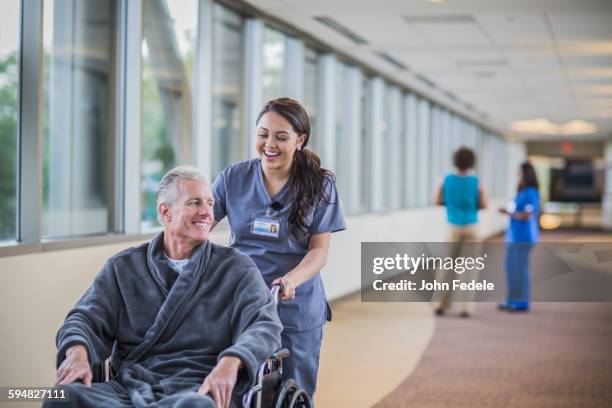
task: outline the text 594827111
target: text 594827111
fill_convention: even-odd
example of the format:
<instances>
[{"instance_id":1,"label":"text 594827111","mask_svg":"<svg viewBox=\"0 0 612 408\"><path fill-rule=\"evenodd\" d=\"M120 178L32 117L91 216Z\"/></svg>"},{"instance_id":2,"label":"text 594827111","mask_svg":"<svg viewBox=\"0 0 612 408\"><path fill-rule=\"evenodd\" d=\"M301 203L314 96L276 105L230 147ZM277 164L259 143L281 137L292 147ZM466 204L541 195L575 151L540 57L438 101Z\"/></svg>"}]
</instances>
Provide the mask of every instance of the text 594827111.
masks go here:
<instances>
[{"instance_id":1,"label":"text 594827111","mask_svg":"<svg viewBox=\"0 0 612 408\"><path fill-rule=\"evenodd\" d=\"M53 388L49 387L0 387L0 402L20 402L18 401L28 402L48 400L68 401L68 393L67 389L58 387Z\"/></svg>"}]
</instances>

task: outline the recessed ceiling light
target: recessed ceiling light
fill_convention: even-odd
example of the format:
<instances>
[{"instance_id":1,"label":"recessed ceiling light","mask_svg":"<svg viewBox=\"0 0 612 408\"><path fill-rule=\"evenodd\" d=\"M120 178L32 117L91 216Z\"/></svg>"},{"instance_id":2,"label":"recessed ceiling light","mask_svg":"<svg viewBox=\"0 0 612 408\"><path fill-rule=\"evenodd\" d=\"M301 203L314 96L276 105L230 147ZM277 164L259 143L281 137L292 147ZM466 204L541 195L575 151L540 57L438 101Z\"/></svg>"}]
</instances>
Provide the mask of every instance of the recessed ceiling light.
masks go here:
<instances>
[{"instance_id":1,"label":"recessed ceiling light","mask_svg":"<svg viewBox=\"0 0 612 408\"><path fill-rule=\"evenodd\" d=\"M552 122L546 118L540 118L528 120L512 122L510 126L512 130L523 133L553 135L572 135L591 134L597 132L597 125L581 120L573 120L563 124L557 124Z\"/></svg>"},{"instance_id":2,"label":"recessed ceiling light","mask_svg":"<svg viewBox=\"0 0 612 408\"><path fill-rule=\"evenodd\" d=\"M447 0L426 0L429 2L439 4L446 4L447 2Z\"/></svg>"}]
</instances>

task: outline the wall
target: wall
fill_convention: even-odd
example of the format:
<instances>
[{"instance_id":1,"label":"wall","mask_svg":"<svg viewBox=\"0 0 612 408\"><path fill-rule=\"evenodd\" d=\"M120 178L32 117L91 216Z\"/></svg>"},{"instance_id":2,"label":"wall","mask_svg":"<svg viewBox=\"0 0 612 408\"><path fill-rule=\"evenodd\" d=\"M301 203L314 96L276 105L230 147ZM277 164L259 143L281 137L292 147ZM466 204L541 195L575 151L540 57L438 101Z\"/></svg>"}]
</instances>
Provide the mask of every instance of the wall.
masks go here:
<instances>
[{"instance_id":1,"label":"wall","mask_svg":"<svg viewBox=\"0 0 612 408\"><path fill-rule=\"evenodd\" d=\"M612 139L606 143L604 156L605 166L605 179L604 194L602 198L603 210L603 226L605 230L612 231Z\"/></svg>"}]
</instances>

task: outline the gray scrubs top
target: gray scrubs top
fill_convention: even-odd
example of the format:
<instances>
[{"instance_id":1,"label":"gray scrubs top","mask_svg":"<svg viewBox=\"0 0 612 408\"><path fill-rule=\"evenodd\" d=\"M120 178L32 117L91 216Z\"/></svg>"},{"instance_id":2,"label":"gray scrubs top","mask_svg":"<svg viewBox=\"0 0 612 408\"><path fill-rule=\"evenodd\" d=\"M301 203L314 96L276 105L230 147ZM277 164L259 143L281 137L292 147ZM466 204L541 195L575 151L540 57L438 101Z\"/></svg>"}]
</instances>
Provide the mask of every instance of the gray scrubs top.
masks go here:
<instances>
[{"instance_id":1,"label":"gray scrubs top","mask_svg":"<svg viewBox=\"0 0 612 408\"><path fill-rule=\"evenodd\" d=\"M266 190L261 166L261 162L258 158L231 165L218 175L213 184L213 192L215 197L214 212L215 220L220 221L227 215L231 230L230 245L250 256L259 268L267 285L275 279L283 276L299 264L308 251L309 237L299 240L289 234L288 215L292 204L287 183L275 197L271 198ZM321 326L325 321L327 314L326 296L320 275L318 272L314 277L297 288L295 299L280 303L279 314L285 329L302 331ZM333 181L330 177L326 183L326 196L330 202L323 200L311 211L307 218L310 235L344 230L346 226L341 210L337 192ZM252 232L252 226L255 218L265 217L267 212L269 216L279 221L279 237L257 235ZM278 203L283 206L278 211L271 208L272 203Z\"/></svg>"}]
</instances>

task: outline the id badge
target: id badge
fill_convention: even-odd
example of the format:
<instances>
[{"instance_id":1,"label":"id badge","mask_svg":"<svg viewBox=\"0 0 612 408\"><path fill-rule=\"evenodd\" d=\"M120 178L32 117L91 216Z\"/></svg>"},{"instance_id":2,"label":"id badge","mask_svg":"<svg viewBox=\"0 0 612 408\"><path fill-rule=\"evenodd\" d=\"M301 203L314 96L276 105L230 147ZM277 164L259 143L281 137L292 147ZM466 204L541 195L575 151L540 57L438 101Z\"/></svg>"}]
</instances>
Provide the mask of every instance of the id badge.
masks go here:
<instances>
[{"instance_id":1,"label":"id badge","mask_svg":"<svg viewBox=\"0 0 612 408\"><path fill-rule=\"evenodd\" d=\"M256 235L267 236L277 238L279 237L280 227L280 222L278 219L271 217L255 217L252 224L251 232Z\"/></svg>"}]
</instances>

